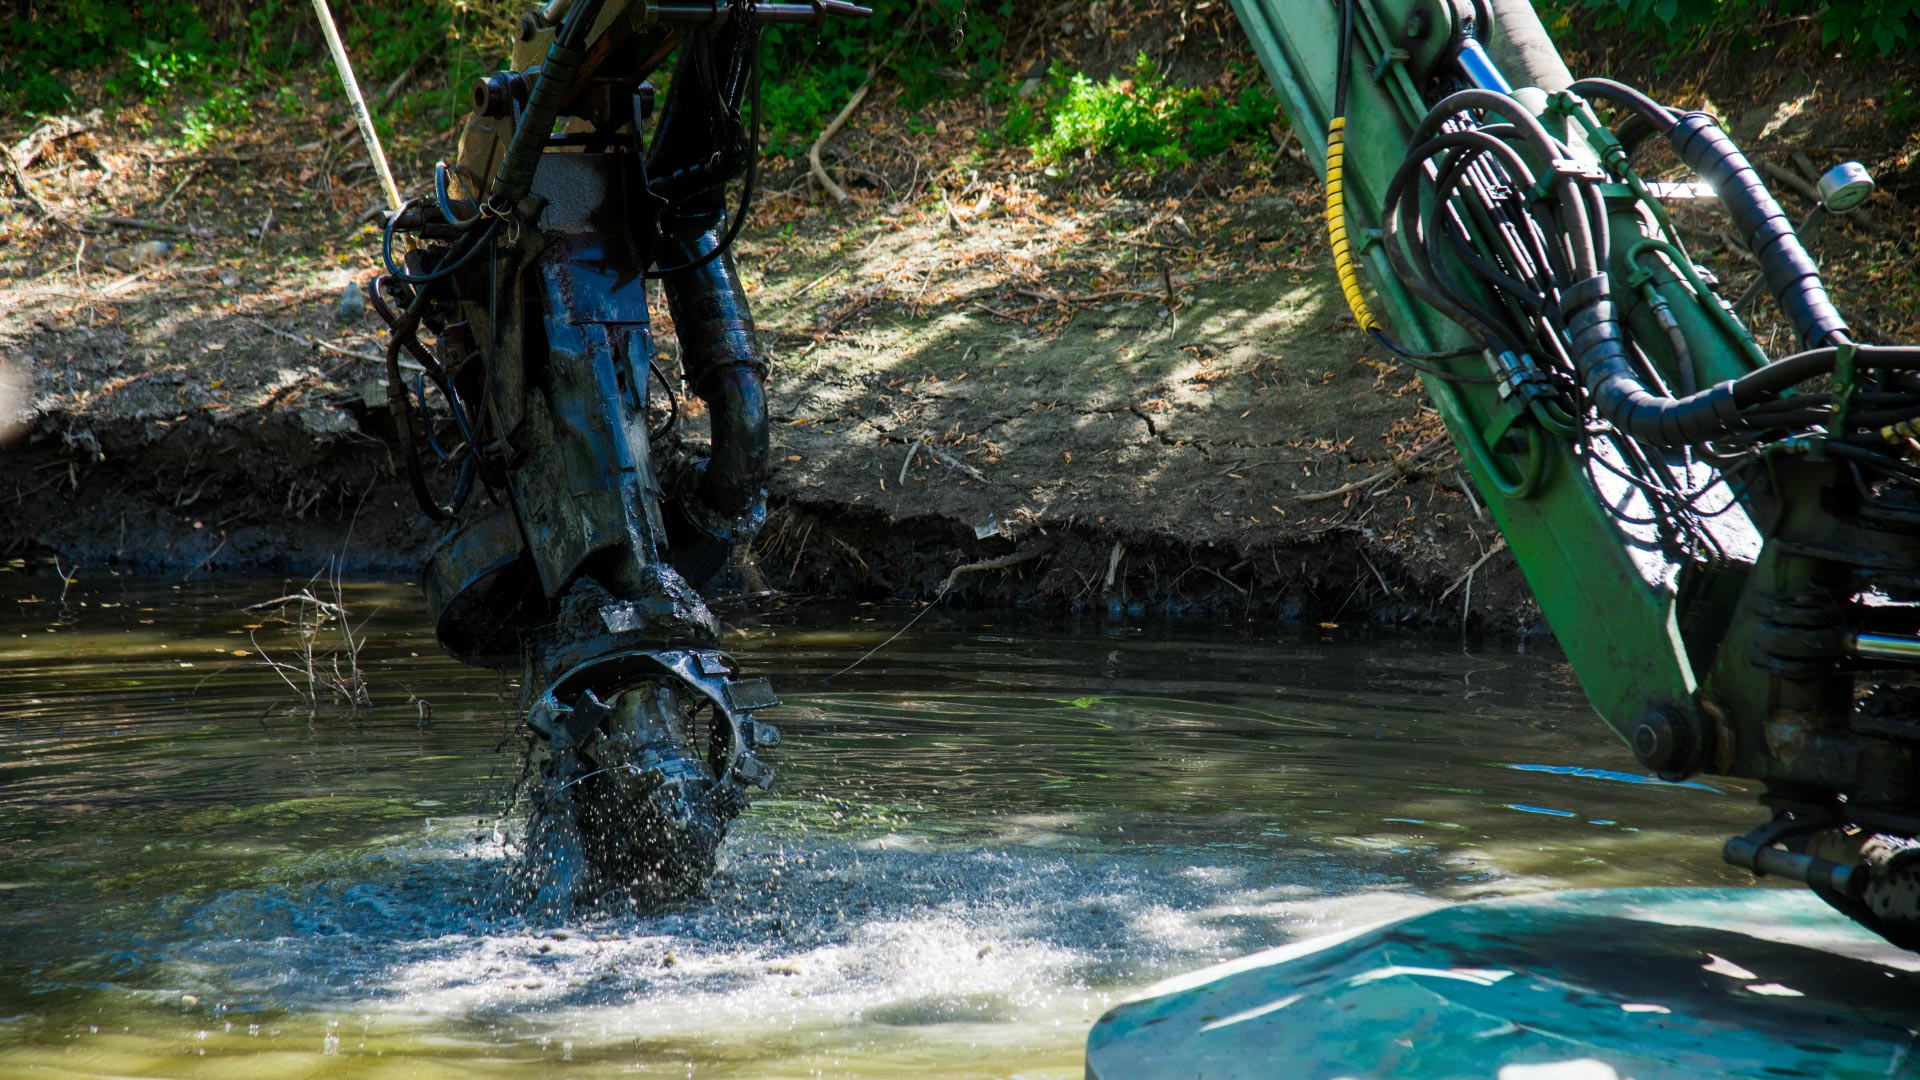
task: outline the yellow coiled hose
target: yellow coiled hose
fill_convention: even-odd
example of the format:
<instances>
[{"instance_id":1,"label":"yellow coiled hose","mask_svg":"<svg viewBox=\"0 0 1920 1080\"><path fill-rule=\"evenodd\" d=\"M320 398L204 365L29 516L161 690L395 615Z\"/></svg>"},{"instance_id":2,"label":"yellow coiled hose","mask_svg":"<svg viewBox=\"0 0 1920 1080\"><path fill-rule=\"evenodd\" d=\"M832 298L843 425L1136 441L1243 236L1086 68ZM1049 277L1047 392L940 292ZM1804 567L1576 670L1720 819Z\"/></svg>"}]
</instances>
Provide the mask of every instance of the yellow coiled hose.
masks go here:
<instances>
[{"instance_id":1,"label":"yellow coiled hose","mask_svg":"<svg viewBox=\"0 0 1920 1080\"><path fill-rule=\"evenodd\" d=\"M1365 301L1348 239L1343 196L1344 116L1334 116L1329 125L1326 161L1326 218L1335 266L1340 285L1348 305L1360 329L1370 333L1382 327Z\"/></svg>"}]
</instances>

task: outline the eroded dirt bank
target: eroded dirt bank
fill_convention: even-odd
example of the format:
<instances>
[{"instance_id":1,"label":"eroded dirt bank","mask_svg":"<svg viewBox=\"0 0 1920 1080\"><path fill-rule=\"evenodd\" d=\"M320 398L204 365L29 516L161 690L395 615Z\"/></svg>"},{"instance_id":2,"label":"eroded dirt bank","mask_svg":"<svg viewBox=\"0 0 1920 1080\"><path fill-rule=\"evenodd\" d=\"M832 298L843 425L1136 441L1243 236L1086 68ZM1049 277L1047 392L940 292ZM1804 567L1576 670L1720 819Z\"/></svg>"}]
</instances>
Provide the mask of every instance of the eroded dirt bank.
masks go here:
<instances>
[{"instance_id":1,"label":"eroded dirt bank","mask_svg":"<svg viewBox=\"0 0 1920 1080\"><path fill-rule=\"evenodd\" d=\"M739 254L774 371L777 460L770 519L739 578L746 586L883 599L994 603L1250 618L1538 628L1532 601L1412 376L1363 342L1335 292L1314 211L1318 186L1281 129L1273 145L1150 177L1091 163L1043 176L1017 150L981 151L970 135L995 119L965 97L909 115L882 88L828 153L857 204L834 210L794 165L775 170ZM311 574L336 552L364 571L410 576L434 536L400 481L378 381L376 318L338 314L340 290L370 273L372 185L351 143L289 122L220 153L181 154L96 119L82 131L4 133L58 225L18 198L0 225L0 364L22 403L15 439L0 450L0 549L8 557L199 576L263 568ZM1888 190L1867 218L1836 225L1825 242L1837 295L1882 339L1909 332L1912 312L1874 284L1912 260L1914 136L1875 112L1867 75L1800 70L1794 78L1761 85L1719 70L1709 90L1675 88L1675 100L1716 103L1767 160L1868 158ZM300 92L316 102L329 91L315 72ZM424 176L427 147L401 173Z\"/></svg>"},{"instance_id":2,"label":"eroded dirt bank","mask_svg":"<svg viewBox=\"0 0 1920 1080\"><path fill-rule=\"evenodd\" d=\"M1531 604L1408 375L1367 356L1320 268L1307 211L1283 194L1171 199L1050 194L1019 176L946 194L940 213L770 214L741 251L775 372L776 463L770 521L752 551L747 583L786 590L929 600L951 581L953 600L1249 618L1282 617L1458 624L1467 611L1504 628L1531 626ZM12 287L3 348L33 379L26 431L0 457L6 554L198 576L243 570L311 572L337 552L362 570L411 575L435 533L400 483L377 379L371 316L342 324L335 300L349 273L323 259L262 265L240 287L222 286L221 265L95 278L84 288L27 281ZM1303 164L1286 163L1301 204L1313 196Z\"/></svg>"}]
</instances>

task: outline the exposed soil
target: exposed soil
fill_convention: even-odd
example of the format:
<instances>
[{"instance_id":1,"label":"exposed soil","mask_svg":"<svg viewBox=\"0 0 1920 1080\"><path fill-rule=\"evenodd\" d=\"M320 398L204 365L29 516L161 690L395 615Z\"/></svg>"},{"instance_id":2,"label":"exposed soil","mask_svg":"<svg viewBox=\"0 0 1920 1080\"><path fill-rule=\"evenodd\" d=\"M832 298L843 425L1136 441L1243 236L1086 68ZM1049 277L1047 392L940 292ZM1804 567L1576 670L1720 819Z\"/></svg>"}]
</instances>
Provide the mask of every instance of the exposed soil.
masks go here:
<instances>
[{"instance_id":1,"label":"exposed soil","mask_svg":"<svg viewBox=\"0 0 1920 1080\"><path fill-rule=\"evenodd\" d=\"M858 202L835 211L794 166L778 169L739 253L776 373L774 512L753 551L748 581L781 589L903 599L950 599L1220 616L1536 628L1537 612L1413 378L1366 345L1338 300L1314 211L1319 191L1297 152L1264 146L1190 170L1143 177L1093 161L1046 176L1015 150L982 150L972 137L995 119L970 97L908 113L883 85L834 146L835 168ZM0 379L27 386L17 439L0 454L0 546L10 555L200 575L268 567L309 573L342 548L353 566L409 574L434 536L399 482L378 386L376 317L336 312L346 282L368 277L374 240L361 218L378 197L350 139L327 138L317 103L310 115L268 119L218 154L189 154L120 115L38 149L25 173L48 210L90 233L51 223L16 192L0 231ZM1892 194L1827 235L1831 284L1868 337L1914 337L1915 135L1871 107L1886 72L1860 73L1802 47L1793 78L1753 80L1738 58L1706 58L1704 84L1674 66L1657 89L1685 105L1710 100L1765 157L1866 160ZM1035 49L1057 56L1079 43L1092 63L1130 58L1140 26L1116 26L1090 39L1080 27ZM1155 42L1189 66L1236 46L1213 25L1188 40ZM438 146L401 144L395 171L421 177ZM327 100L321 72L292 77L305 101ZM106 214L145 219L174 231L110 226ZM1587 66L1625 71L1626 57L1597 51ZM1726 278L1742 280L1737 253L1723 249ZM31 135L17 123L3 132L12 146Z\"/></svg>"}]
</instances>

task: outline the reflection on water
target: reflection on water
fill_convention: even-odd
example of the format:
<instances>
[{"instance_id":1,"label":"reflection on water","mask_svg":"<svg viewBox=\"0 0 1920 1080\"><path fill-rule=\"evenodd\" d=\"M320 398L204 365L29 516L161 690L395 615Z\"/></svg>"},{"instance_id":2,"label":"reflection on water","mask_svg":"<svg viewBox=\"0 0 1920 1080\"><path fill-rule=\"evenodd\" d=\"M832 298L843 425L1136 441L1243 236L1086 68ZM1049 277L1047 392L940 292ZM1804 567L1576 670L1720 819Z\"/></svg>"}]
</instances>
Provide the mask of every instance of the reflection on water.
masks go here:
<instances>
[{"instance_id":1,"label":"reflection on water","mask_svg":"<svg viewBox=\"0 0 1920 1080\"><path fill-rule=\"evenodd\" d=\"M0 1073L132 1076L630 1075L776 1077L1076 1077L1087 1026L1116 999L1169 973L1297 938L1462 899L1566 886L1740 883L1717 859L1718 840L1758 819L1749 795L1729 784L1650 784L1590 712L1558 659L1344 631L1152 629L964 615L930 618L854 672L822 682L894 630L900 613L867 607L774 610L733 635L728 646L782 689L780 782L737 827L712 890L704 897L653 911L523 912L502 895L513 839L501 813L519 761L496 747L513 722L511 687L440 656L411 587L358 586L347 601L368 623L371 713L307 712L255 656L246 604L279 594L275 581L187 587L83 580L59 603L57 579L0 578Z\"/></svg>"}]
</instances>

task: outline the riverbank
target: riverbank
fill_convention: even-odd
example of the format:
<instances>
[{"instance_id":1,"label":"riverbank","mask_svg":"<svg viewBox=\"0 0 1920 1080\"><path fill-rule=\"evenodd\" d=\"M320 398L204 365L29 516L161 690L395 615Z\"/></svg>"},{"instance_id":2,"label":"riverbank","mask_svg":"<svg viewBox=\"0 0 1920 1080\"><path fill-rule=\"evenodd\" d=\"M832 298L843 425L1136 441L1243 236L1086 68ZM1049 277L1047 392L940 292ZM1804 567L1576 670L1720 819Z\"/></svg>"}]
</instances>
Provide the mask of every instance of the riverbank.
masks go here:
<instances>
[{"instance_id":1,"label":"riverbank","mask_svg":"<svg viewBox=\"0 0 1920 1080\"><path fill-rule=\"evenodd\" d=\"M1335 291L1317 217L1318 185L1281 126L1269 144L1151 172L1096 159L1040 170L1023 146L992 146L993 104L978 95L915 107L881 84L826 155L854 202L837 208L806 179L804 161L771 163L763 198L738 252L775 374L773 510L742 571L750 587L857 597L1271 619L1537 630L1537 610L1413 376L1363 340ZM48 126L4 132L47 214L17 198L0 242L0 356L25 394L24 428L0 456L0 547L7 556L189 575L272 569L309 573L335 553L362 570L410 574L436 534L411 506L387 435L373 315L339 313L341 290L371 272L373 184L350 137L325 125L322 72L291 78L308 111L267 118L227 144L188 154L140 125L142 105L74 132ZM1793 74L1759 80L1727 63L1669 67L1667 97L1716 108L1769 161L1867 159L1887 189L1867 218L1829 227L1828 264L1837 295L1872 338L1911 335L1913 242L1915 138L1877 106L1869 77L1801 48ZM1162 45L1172 69L1248 57L1227 24ZM417 177L443 148L425 138L396 148L397 172ZM1117 37L1087 52L1121 66L1133 42ZM1584 60L1613 71L1631 58L1600 50Z\"/></svg>"}]
</instances>

